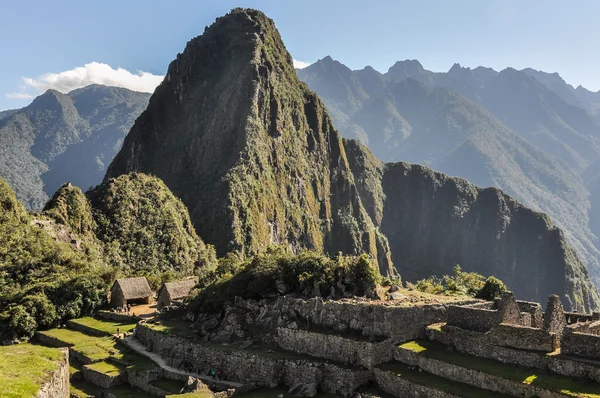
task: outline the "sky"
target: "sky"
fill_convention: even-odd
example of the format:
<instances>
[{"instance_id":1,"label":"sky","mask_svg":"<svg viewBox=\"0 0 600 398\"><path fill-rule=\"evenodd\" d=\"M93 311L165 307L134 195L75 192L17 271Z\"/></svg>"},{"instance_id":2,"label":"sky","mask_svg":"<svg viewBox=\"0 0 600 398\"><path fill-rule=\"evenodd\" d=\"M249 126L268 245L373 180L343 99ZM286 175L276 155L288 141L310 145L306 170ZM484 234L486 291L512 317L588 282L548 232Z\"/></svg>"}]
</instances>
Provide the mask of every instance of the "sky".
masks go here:
<instances>
[{"instance_id":1,"label":"sky","mask_svg":"<svg viewBox=\"0 0 600 398\"><path fill-rule=\"evenodd\" d=\"M455 63L470 67L485 66L500 70L510 66L519 69L528 67L549 72L558 72L569 84L583 86L593 91L600 91L600 22L600 0L417 0L413 1L395 0L183 0L161 1L147 0L61 1L0 0L0 110L26 106L36 96L51 88L64 92L92 83L123 86L134 90L152 92L162 79L171 60L183 50L187 41L198 35L219 16L238 6L260 9L274 20L288 49L298 66L306 65L329 55L353 69L359 69L369 65L383 73L397 60L417 59L429 70L446 71Z\"/></svg>"}]
</instances>

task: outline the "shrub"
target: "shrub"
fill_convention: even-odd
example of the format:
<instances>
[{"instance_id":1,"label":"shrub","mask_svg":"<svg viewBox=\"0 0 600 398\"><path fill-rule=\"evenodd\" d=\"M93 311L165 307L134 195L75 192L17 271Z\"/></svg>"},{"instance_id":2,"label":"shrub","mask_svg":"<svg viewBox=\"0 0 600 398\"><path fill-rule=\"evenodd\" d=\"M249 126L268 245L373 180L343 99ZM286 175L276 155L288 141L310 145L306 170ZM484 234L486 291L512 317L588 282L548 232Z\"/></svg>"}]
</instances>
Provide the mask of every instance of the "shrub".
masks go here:
<instances>
[{"instance_id":1,"label":"shrub","mask_svg":"<svg viewBox=\"0 0 600 398\"><path fill-rule=\"evenodd\" d=\"M502 293L507 292L508 290L505 284L499 279L493 276L491 276L486 279L484 286L477 292L476 297L482 299L490 301L501 297Z\"/></svg>"}]
</instances>

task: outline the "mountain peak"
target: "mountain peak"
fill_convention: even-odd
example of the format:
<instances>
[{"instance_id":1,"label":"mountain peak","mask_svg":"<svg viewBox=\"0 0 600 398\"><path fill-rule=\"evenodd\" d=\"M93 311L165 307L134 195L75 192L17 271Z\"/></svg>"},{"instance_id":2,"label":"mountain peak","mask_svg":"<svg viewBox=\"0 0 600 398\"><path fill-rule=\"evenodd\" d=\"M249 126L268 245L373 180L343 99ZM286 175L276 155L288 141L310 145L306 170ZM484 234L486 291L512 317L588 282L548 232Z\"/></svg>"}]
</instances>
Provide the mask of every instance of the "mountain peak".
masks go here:
<instances>
[{"instance_id":1,"label":"mountain peak","mask_svg":"<svg viewBox=\"0 0 600 398\"><path fill-rule=\"evenodd\" d=\"M243 255L254 255L271 244L283 244L295 250L310 249L332 253L370 253L384 274L394 274L386 239L377 233L358 195L341 139L320 99L298 79L292 61L273 22L261 13L236 9L207 28L202 36L194 38L169 66L165 79L152 95L147 109L137 120L109 168L105 180L133 171L149 173L159 177L189 208L192 221L201 237L215 246L220 255L236 250Z\"/></svg>"}]
</instances>

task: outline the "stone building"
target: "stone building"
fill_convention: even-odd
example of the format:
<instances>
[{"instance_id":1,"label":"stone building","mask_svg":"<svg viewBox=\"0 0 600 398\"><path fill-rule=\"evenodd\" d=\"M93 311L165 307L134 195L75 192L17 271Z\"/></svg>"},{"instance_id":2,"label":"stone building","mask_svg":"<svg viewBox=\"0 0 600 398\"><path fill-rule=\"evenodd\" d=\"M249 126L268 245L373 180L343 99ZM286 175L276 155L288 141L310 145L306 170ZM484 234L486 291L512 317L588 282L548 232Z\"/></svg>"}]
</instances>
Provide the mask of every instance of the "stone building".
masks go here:
<instances>
[{"instance_id":1,"label":"stone building","mask_svg":"<svg viewBox=\"0 0 600 398\"><path fill-rule=\"evenodd\" d=\"M136 277L134 278L129 278L117 279L111 288L110 295L110 303L111 307L121 307L127 304L148 304L152 302L153 293L145 277Z\"/></svg>"},{"instance_id":2,"label":"stone building","mask_svg":"<svg viewBox=\"0 0 600 398\"><path fill-rule=\"evenodd\" d=\"M197 283L195 279L186 279L186 280L164 283L161 287L158 292L157 308L160 310L164 307L172 304L177 301L181 301L189 296L190 292L194 287Z\"/></svg>"}]
</instances>

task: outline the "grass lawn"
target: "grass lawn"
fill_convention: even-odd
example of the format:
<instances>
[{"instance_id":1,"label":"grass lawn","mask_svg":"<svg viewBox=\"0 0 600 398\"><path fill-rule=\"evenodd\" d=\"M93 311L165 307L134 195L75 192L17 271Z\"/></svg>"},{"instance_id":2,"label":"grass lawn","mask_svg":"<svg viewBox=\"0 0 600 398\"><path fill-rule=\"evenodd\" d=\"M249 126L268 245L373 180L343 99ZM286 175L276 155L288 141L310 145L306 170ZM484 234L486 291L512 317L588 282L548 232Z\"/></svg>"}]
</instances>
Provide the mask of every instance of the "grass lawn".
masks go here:
<instances>
[{"instance_id":1,"label":"grass lawn","mask_svg":"<svg viewBox=\"0 0 600 398\"><path fill-rule=\"evenodd\" d=\"M108 376L115 377L122 373L127 368L122 365L109 361L104 361L98 362L92 364L86 365L88 368L104 374Z\"/></svg>"},{"instance_id":2,"label":"grass lawn","mask_svg":"<svg viewBox=\"0 0 600 398\"><path fill-rule=\"evenodd\" d=\"M170 393L177 394L181 391L184 386L185 385L183 381L166 378L161 378L150 382L150 384L163 390Z\"/></svg>"},{"instance_id":3,"label":"grass lawn","mask_svg":"<svg viewBox=\"0 0 600 398\"><path fill-rule=\"evenodd\" d=\"M110 337L98 337L92 336L79 332L62 328L64 329L54 329L38 333L49 336L59 340L69 346L74 350L81 353L92 360L103 360L117 353L116 342Z\"/></svg>"},{"instance_id":4,"label":"grass lawn","mask_svg":"<svg viewBox=\"0 0 600 398\"><path fill-rule=\"evenodd\" d=\"M28 344L20 344L9 346L0 346L0 386L3 388L0 391L0 397L12 398L31 397L35 397L42 383L49 380L50 372L57 370L62 354L58 349Z\"/></svg>"},{"instance_id":5,"label":"grass lawn","mask_svg":"<svg viewBox=\"0 0 600 398\"><path fill-rule=\"evenodd\" d=\"M478 398L482 397L491 398L497 398L508 397L507 395L477 388L466 384L460 383L421 371L415 370L410 370L408 366L398 362L393 361L382 364L377 367L383 370L391 372L402 378L411 382L442 391L454 395L467 398Z\"/></svg>"},{"instance_id":6,"label":"grass lawn","mask_svg":"<svg viewBox=\"0 0 600 398\"><path fill-rule=\"evenodd\" d=\"M127 385L117 386L106 390L88 382L81 380L75 380L71 382L71 391L72 397L85 398L89 396L94 396L99 397L103 391L108 391L116 397L119 398L148 398L148 393L134 387Z\"/></svg>"},{"instance_id":7,"label":"grass lawn","mask_svg":"<svg viewBox=\"0 0 600 398\"><path fill-rule=\"evenodd\" d=\"M73 319L68 322L82 325L99 331L111 335L117 334L117 328L119 328L120 333L129 332L136 327L136 322L124 322L105 320L97 319L89 317L83 317L85 318Z\"/></svg>"},{"instance_id":8,"label":"grass lawn","mask_svg":"<svg viewBox=\"0 0 600 398\"><path fill-rule=\"evenodd\" d=\"M444 346L438 343L426 341L412 341L400 345L399 349L405 349L430 358L454 364L462 367L476 370L533 386L575 397L584 398L600 398L600 385L593 383L562 376L538 369L532 369L504 363L490 359L478 357L447 350Z\"/></svg>"}]
</instances>

